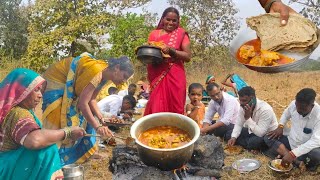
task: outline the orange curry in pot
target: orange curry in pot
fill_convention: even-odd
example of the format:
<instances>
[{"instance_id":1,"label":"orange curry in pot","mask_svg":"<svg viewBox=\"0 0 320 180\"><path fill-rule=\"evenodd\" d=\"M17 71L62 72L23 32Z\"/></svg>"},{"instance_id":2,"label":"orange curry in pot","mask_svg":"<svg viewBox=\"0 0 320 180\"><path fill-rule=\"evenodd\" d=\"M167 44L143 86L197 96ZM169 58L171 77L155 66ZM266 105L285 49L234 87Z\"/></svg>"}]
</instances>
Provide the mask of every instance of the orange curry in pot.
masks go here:
<instances>
[{"instance_id":1,"label":"orange curry in pot","mask_svg":"<svg viewBox=\"0 0 320 180\"><path fill-rule=\"evenodd\" d=\"M149 129L145 131L139 135L138 140L144 144L150 147L155 148L165 149L176 148L184 145L191 141L190 135L185 131L179 128L172 126L158 126Z\"/></svg>"},{"instance_id":2,"label":"orange curry in pot","mask_svg":"<svg viewBox=\"0 0 320 180\"><path fill-rule=\"evenodd\" d=\"M236 56L239 62L243 64L246 64L254 66L275 66L290 63L294 61L294 59L274 51L262 50L261 47L261 43L260 39L253 39L243 44L238 50Z\"/></svg>"}]
</instances>

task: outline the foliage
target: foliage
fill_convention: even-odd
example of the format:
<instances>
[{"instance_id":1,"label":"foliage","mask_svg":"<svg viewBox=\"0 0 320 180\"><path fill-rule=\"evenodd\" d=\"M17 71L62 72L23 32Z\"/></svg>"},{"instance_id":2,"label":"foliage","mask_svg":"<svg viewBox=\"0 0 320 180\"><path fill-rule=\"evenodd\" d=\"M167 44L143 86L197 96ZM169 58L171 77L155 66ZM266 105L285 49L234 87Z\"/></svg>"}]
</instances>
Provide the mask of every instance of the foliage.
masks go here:
<instances>
[{"instance_id":1,"label":"foliage","mask_svg":"<svg viewBox=\"0 0 320 180\"><path fill-rule=\"evenodd\" d=\"M18 7L22 0L1 0L0 7L0 47L3 51L6 56L12 56L15 58L19 58L25 53L27 45L27 25L28 23L26 13L26 8L22 7Z\"/></svg>"},{"instance_id":2,"label":"foliage","mask_svg":"<svg viewBox=\"0 0 320 180\"><path fill-rule=\"evenodd\" d=\"M196 0L191 3L187 0L170 0L169 2L178 6L182 11L184 16L186 16L189 18L188 25L190 34L196 42L200 44L204 47L214 45L227 45L234 35L239 26L238 22L234 15L238 12L234 7L234 4L232 0Z\"/></svg>"},{"instance_id":3,"label":"foliage","mask_svg":"<svg viewBox=\"0 0 320 180\"><path fill-rule=\"evenodd\" d=\"M192 53L193 61L205 61L206 65L210 62L216 66L222 66L233 64L234 60L231 59L226 47L232 39L239 27L239 21L235 18L235 14L238 12L232 0L196 0L191 3L187 0L169 0L170 3L178 6L182 10L181 14L187 18L187 29L189 33L192 45L191 49Z\"/></svg>"},{"instance_id":4,"label":"foliage","mask_svg":"<svg viewBox=\"0 0 320 180\"><path fill-rule=\"evenodd\" d=\"M118 57L119 56L126 55L135 62L136 60L135 49L140 46L146 43L150 32L154 27L145 22L148 17L150 22L150 15L140 15L129 13L125 14L127 15L122 15L118 16L116 20L112 22L112 26L110 28L108 43L112 45L110 49L105 52L108 56Z\"/></svg>"},{"instance_id":5,"label":"foliage","mask_svg":"<svg viewBox=\"0 0 320 180\"><path fill-rule=\"evenodd\" d=\"M318 0L292 0L289 2L295 2L304 5L303 9L300 12L301 14L311 20L318 26L320 26L320 1Z\"/></svg>"}]
</instances>

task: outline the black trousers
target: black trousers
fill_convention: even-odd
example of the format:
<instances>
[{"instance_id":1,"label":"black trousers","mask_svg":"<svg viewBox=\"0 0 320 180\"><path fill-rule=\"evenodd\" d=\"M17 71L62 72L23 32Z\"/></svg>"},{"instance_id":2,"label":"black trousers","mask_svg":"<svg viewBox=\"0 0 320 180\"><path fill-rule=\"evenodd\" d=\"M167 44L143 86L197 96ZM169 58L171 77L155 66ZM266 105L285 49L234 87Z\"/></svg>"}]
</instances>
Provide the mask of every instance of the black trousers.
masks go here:
<instances>
[{"instance_id":1,"label":"black trousers","mask_svg":"<svg viewBox=\"0 0 320 180\"><path fill-rule=\"evenodd\" d=\"M228 141L231 137L232 131L234 127L234 124L230 124L226 126L222 126L213 130L214 131L210 131L209 134L214 134L214 135L219 137L225 140L226 141ZM214 124L217 121L213 121Z\"/></svg>"},{"instance_id":2,"label":"black trousers","mask_svg":"<svg viewBox=\"0 0 320 180\"><path fill-rule=\"evenodd\" d=\"M267 148L267 147L264 141L264 138L262 137L257 136L253 133L249 134L248 129L249 128L242 128L242 130L239 137L238 138L237 137L236 144L241 146L245 148L245 149L252 150L263 150Z\"/></svg>"}]
</instances>

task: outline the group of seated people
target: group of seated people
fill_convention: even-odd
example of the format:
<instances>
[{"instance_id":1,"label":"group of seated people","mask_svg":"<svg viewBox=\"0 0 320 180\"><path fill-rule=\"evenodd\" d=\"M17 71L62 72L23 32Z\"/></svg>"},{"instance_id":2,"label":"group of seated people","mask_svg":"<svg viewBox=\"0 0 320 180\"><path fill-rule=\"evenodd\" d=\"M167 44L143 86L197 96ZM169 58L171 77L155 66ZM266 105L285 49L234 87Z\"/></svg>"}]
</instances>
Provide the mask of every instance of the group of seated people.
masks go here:
<instances>
[{"instance_id":1,"label":"group of seated people","mask_svg":"<svg viewBox=\"0 0 320 180\"><path fill-rule=\"evenodd\" d=\"M127 89L120 90L120 91L115 87L111 86L108 90L108 96L105 97L100 100L97 104L99 109L106 118L110 117L115 116L121 119L127 120L131 120L133 116L134 109L136 106L138 98L139 99L148 99L149 94L148 90L149 90L148 84L146 83L144 78L142 78L135 84L133 83L129 85Z\"/></svg>"},{"instance_id":2,"label":"group of seated people","mask_svg":"<svg viewBox=\"0 0 320 180\"><path fill-rule=\"evenodd\" d=\"M186 115L193 119L198 123L202 135L209 134L213 134L227 141L228 146L239 145L250 151L256 152L260 151L269 156L274 157L280 155L282 159L282 165L285 167L292 163L298 166L304 164L307 168L316 169L320 162L320 108L319 104L315 102L316 93L313 89L305 88L296 93L296 97L285 110L282 115L279 122L271 106L266 102L257 98L254 88L250 86L246 86L237 91L238 98L226 93L217 83L213 82L206 85L206 91L211 98L206 111L204 105L201 101L202 97L203 86L198 83L192 83L188 89L188 95L190 99L190 103L186 105ZM291 119L291 126L289 134L284 134L284 128L288 128L286 123ZM217 112L218 120L212 120Z\"/></svg>"}]
</instances>

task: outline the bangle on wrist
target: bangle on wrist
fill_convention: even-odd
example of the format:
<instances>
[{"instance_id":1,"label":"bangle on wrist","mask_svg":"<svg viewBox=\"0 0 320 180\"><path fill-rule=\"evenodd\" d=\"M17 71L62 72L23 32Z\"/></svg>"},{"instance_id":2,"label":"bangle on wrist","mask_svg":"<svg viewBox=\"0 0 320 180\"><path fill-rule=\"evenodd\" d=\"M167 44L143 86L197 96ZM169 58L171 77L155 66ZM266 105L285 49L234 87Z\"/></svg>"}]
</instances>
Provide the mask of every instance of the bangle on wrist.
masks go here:
<instances>
[{"instance_id":1,"label":"bangle on wrist","mask_svg":"<svg viewBox=\"0 0 320 180\"><path fill-rule=\"evenodd\" d=\"M98 131L99 128L103 127L103 125L99 125L99 126L95 128L95 131Z\"/></svg>"},{"instance_id":2,"label":"bangle on wrist","mask_svg":"<svg viewBox=\"0 0 320 180\"><path fill-rule=\"evenodd\" d=\"M280 124L279 123L278 128L282 128L283 130L284 126L285 125Z\"/></svg>"},{"instance_id":3,"label":"bangle on wrist","mask_svg":"<svg viewBox=\"0 0 320 180\"><path fill-rule=\"evenodd\" d=\"M64 131L65 135L63 140L65 140L69 138L71 138L71 134L72 132L70 127L66 127L62 129Z\"/></svg>"},{"instance_id":4,"label":"bangle on wrist","mask_svg":"<svg viewBox=\"0 0 320 180\"><path fill-rule=\"evenodd\" d=\"M265 11L268 13L270 12L271 7L274 2L280 2L277 0L268 0L266 4L264 6Z\"/></svg>"},{"instance_id":5,"label":"bangle on wrist","mask_svg":"<svg viewBox=\"0 0 320 180\"><path fill-rule=\"evenodd\" d=\"M289 151L289 154L294 158L296 158L295 154L291 151Z\"/></svg>"},{"instance_id":6,"label":"bangle on wrist","mask_svg":"<svg viewBox=\"0 0 320 180\"><path fill-rule=\"evenodd\" d=\"M169 49L169 54L171 57L175 57L177 54L176 49L172 48Z\"/></svg>"}]
</instances>

